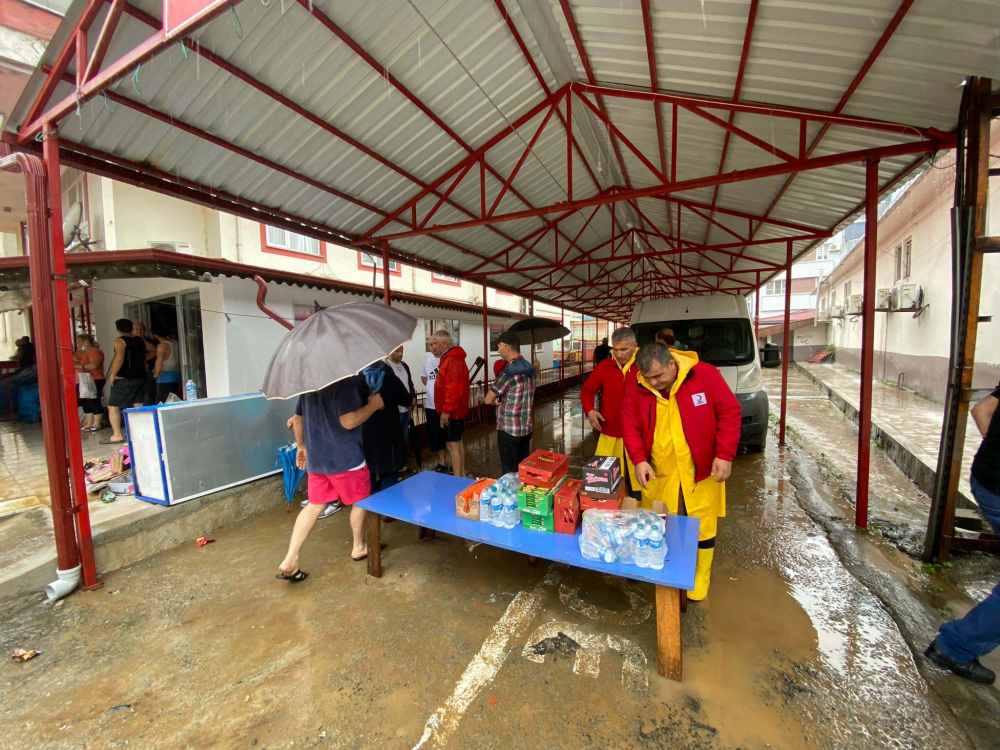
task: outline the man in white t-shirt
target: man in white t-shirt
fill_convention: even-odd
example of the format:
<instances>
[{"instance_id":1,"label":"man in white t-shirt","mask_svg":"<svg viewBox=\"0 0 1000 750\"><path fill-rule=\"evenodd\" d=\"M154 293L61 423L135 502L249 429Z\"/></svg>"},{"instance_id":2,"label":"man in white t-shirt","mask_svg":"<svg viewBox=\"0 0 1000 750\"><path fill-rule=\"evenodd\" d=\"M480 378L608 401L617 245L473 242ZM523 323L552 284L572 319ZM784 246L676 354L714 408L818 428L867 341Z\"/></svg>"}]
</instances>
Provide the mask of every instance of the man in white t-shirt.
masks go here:
<instances>
[{"instance_id":1,"label":"man in white t-shirt","mask_svg":"<svg viewBox=\"0 0 1000 750\"><path fill-rule=\"evenodd\" d=\"M430 350L426 355L421 365L421 381L426 386L425 409L429 446L432 452L436 452L438 461L435 471L448 473L447 460L447 452L445 448L445 436L440 424L440 416L435 409L434 394L435 381L437 377L440 357Z\"/></svg>"}]
</instances>

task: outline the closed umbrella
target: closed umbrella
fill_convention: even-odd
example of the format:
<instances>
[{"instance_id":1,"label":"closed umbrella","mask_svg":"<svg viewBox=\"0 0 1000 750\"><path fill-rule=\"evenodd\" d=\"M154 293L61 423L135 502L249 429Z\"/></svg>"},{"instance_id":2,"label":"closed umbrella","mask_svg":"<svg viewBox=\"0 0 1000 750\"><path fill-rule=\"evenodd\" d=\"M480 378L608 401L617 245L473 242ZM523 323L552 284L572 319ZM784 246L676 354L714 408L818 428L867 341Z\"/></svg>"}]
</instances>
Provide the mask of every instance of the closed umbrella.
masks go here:
<instances>
[{"instance_id":1,"label":"closed umbrella","mask_svg":"<svg viewBox=\"0 0 1000 750\"><path fill-rule=\"evenodd\" d=\"M286 499L286 503L291 503L293 497L306 473L304 470L299 469L296 463L297 457L297 444L289 443L279 449L274 469L280 469L283 474L283 482Z\"/></svg>"},{"instance_id":2,"label":"closed umbrella","mask_svg":"<svg viewBox=\"0 0 1000 750\"><path fill-rule=\"evenodd\" d=\"M516 322L508 328L508 332L516 333L519 337L521 345L537 344L560 339L570 334L569 329L562 325L550 319L538 317L529 317Z\"/></svg>"},{"instance_id":3,"label":"closed umbrella","mask_svg":"<svg viewBox=\"0 0 1000 750\"><path fill-rule=\"evenodd\" d=\"M268 366L261 390L267 398L288 399L302 394L319 390L335 382L352 376L390 353L396 348L412 339L417 323L415 318L399 310L375 302L354 302L318 311L290 331L279 344Z\"/></svg>"}]
</instances>

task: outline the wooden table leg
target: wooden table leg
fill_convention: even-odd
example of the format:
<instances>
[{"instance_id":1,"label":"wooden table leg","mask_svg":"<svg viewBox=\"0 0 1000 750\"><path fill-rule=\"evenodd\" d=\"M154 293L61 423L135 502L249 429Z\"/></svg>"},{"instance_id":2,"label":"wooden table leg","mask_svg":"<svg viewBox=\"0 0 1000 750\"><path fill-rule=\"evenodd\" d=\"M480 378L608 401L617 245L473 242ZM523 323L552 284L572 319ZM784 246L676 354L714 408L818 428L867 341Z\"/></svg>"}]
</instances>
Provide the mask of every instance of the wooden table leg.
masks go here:
<instances>
[{"instance_id":1,"label":"wooden table leg","mask_svg":"<svg viewBox=\"0 0 1000 750\"><path fill-rule=\"evenodd\" d=\"M528 562L529 566L536 567L538 564L538 558L535 556L530 556L529 554L528 558Z\"/></svg>"},{"instance_id":2,"label":"wooden table leg","mask_svg":"<svg viewBox=\"0 0 1000 750\"><path fill-rule=\"evenodd\" d=\"M426 539L432 539L436 538L436 534L435 530L419 526L417 527L418 533L418 540Z\"/></svg>"},{"instance_id":3,"label":"wooden table leg","mask_svg":"<svg viewBox=\"0 0 1000 750\"><path fill-rule=\"evenodd\" d=\"M366 539L368 552L367 561L367 571L369 575L377 578L382 576L381 537L381 515L368 511L366 521Z\"/></svg>"},{"instance_id":4,"label":"wooden table leg","mask_svg":"<svg viewBox=\"0 0 1000 750\"><path fill-rule=\"evenodd\" d=\"M680 591L672 587L655 585L658 664L658 671L660 675L679 682L682 678L682 665L680 615Z\"/></svg>"},{"instance_id":5,"label":"wooden table leg","mask_svg":"<svg viewBox=\"0 0 1000 750\"><path fill-rule=\"evenodd\" d=\"M680 590L680 609L681 613L686 613L688 606L688 594L686 590Z\"/></svg>"}]
</instances>

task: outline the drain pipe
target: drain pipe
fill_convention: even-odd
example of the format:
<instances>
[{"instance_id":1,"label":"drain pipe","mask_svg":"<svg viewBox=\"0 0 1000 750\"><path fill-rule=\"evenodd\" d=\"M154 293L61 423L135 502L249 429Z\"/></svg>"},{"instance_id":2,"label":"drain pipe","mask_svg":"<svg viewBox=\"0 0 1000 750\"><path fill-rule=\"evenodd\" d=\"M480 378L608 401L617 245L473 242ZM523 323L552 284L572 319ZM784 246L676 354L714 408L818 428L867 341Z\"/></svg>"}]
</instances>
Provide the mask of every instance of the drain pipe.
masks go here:
<instances>
[{"instance_id":1,"label":"drain pipe","mask_svg":"<svg viewBox=\"0 0 1000 750\"><path fill-rule=\"evenodd\" d=\"M265 281L258 275L253 275L253 280L258 286L258 292L256 298L256 303L259 309L287 329L291 330L294 326L266 305L267 285Z\"/></svg>"},{"instance_id":2,"label":"drain pipe","mask_svg":"<svg viewBox=\"0 0 1000 750\"><path fill-rule=\"evenodd\" d=\"M55 601L64 597L76 589L81 580L82 564L68 570L57 569L57 580L49 584L45 588L45 593L49 601Z\"/></svg>"}]
</instances>

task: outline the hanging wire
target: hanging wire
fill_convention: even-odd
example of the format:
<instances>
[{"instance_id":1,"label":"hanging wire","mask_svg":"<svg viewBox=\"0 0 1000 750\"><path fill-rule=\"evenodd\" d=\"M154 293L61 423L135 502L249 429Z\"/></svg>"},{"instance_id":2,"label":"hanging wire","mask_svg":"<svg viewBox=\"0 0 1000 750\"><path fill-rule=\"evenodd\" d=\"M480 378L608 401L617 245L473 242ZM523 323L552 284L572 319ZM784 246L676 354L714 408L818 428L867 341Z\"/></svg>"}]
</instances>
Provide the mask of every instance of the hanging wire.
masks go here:
<instances>
[{"instance_id":1,"label":"hanging wire","mask_svg":"<svg viewBox=\"0 0 1000 750\"><path fill-rule=\"evenodd\" d=\"M111 105L110 100L107 94L106 90L102 90L102 94L104 99L104 105L106 109L109 113L114 114L117 109Z\"/></svg>"},{"instance_id":2,"label":"hanging wire","mask_svg":"<svg viewBox=\"0 0 1000 750\"><path fill-rule=\"evenodd\" d=\"M180 42L180 46L185 60L188 60L189 58L188 52L183 39L181 39Z\"/></svg>"},{"instance_id":3,"label":"hanging wire","mask_svg":"<svg viewBox=\"0 0 1000 750\"><path fill-rule=\"evenodd\" d=\"M234 5L230 5L230 9L232 14L232 26L237 36L241 41L244 37L244 34L242 24L239 18Z\"/></svg>"},{"instance_id":4,"label":"hanging wire","mask_svg":"<svg viewBox=\"0 0 1000 750\"><path fill-rule=\"evenodd\" d=\"M54 126L54 129L50 131L41 130L35 137L35 142L41 142L46 135L56 135L59 130L58 126Z\"/></svg>"},{"instance_id":5,"label":"hanging wire","mask_svg":"<svg viewBox=\"0 0 1000 750\"><path fill-rule=\"evenodd\" d=\"M137 94L141 97L141 89L139 83L139 72L142 64L138 64L134 73L132 77L132 83L133 87Z\"/></svg>"}]
</instances>

